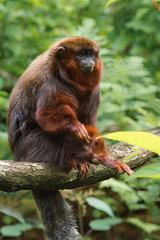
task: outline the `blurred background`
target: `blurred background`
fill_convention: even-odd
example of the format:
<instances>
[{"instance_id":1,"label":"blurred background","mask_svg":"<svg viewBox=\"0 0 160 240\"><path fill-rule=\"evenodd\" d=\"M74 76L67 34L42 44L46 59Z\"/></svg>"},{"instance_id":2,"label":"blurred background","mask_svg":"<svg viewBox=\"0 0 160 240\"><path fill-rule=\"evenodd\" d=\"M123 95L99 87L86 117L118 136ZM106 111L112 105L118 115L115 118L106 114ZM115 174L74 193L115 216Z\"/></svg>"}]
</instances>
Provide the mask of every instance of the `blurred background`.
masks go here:
<instances>
[{"instance_id":1,"label":"blurred background","mask_svg":"<svg viewBox=\"0 0 160 240\"><path fill-rule=\"evenodd\" d=\"M97 41L100 47L100 52L104 68L101 86L101 103L99 108L97 125L101 133L123 130L144 130L160 125L160 88L160 0L131 0L127 1L115 0L31 0L0 0L0 160L7 160L13 159L9 149L7 140L6 113L9 95L17 80L34 58L49 48L53 42L67 36L82 36ZM133 179L126 182L127 176L123 175L120 179L111 179L89 188L67 191L63 191L64 196L69 200L74 207L74 212L77 219L82 240L133 240L145 240L160 239L160 178L151 178ZM36 207L29 191L22 191L8 194L0 191L0 239L33 240L43 240L42 227L36 212ZM159 157L151 161L157 163Z\"/></svg>"}]
</instances>

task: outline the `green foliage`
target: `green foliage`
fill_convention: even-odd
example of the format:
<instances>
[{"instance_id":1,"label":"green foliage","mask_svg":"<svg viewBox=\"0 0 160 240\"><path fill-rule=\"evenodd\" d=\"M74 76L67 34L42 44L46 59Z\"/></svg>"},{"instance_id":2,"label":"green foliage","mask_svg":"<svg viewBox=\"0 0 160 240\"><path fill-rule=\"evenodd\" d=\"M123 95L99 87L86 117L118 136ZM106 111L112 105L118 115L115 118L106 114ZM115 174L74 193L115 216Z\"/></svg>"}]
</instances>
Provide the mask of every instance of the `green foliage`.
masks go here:
<instances>
[{"instance_id":1,"label":"green foliage","mask_svg":"<svg viewBox=\"0 0 160 240\"><path fill-rule=\"evenodd\" d=\"M112 216L112 218L105 218L101 219L93 220L89 223L90 228L97 231L105 231L110 230L112 226L122 223L123 221L121 218ZM148 233L151 233L155 231L160 230L160 226L159 226L156 224L149 223L145 223L139 219L137 218L128 218L127 217L126 222L134 225L144 231ZM133 191L128 186L123 183L115 182L117 181L113 179L109 179L111 180L106 181L101 184L101 187L111 186L112 188L116 190L119 186L122 191L124 195L124 191ZM99 210L103 211L108 214L108 209L106 210L106 203L99 199L94 198L89 197L91 198L87 198L87 203L91 206ZM108 204L107 207L108 208Z\"/></svg>"},{"instance_id":2,"label":"green foliage","mask_svg":"<svg viewBox=\"0 0 160 240\"><path fill-rule=\"evenodd\" d=\"M27 211L30 211L32 206L33 206L33 200L32 200L28 191L23 191L15 193L11 193L9 194L4 192L0 192L0 207L1 223L5 224L5 226L1 225L0 230L1 235L3 238L6 237L16 237L20 236L25 232L34 229L42 229L42 224L37 220L35 220L29 217L26 218L26 215L24 218L24 213L27 213ZM33 216L33 210L32 212L32 218ZM27 209L26 207L27 204ZM22 238L17 238L20 239Z\"/></svg>"},{"instance_id":3,"label":"green foliage","mask_svg":"<svg viewBox=\"0 0 160 240\"><path fill-rule=\"evenodd\" d=\"M128 186L126 183L118 181L114 179L110 179L105 181L101 183L100 184L100 188L111 188L113 192L115 192L120 196L121 200L125 202L126 203L128 208L131 210L143 209L144 207L144 205L138 203L140 199L136 192L131 188L133 187Z\"/></svg>"},{"instance_id":4,"label":"green foliage","mask_svg":"<svg viewBox=\"0 0 160 240\"><path fill-rule=\"evenodd\" d=\"M103 211L111 217L114 217L114 214L112 210L108 204L107 204L103 201L94 197L90 197L86 198L87 203L91 206L97 208L95 209L101 210Z\"/></svg>"},{"instance_id":5,"label":"green foliage","mask_svg":"<svg viewBox=\"0 0 160 240\"><path fill-rule=\"evenodd\" d=\"M8 105L8 98L9 94L5 91L0 91L0 124L1 122L0 126L3 128L0 130L6 130L5 123L6 114L6 110Z\"/></svg>"},{"instance_id":6,"label":"green foliage","mask_svg":"<svg viewBox=\"0 0 160 240\"><path fill-rule=\"evenodd\" d=\"M141 168L142 169L138 169L131 178L133 177L134 178L147 178L160 179L160 163L152 163L154 164L150 164Z\"/></svg>"},{"instance_id":7,"label":"green foliage","mask_svg":"<svg viewBox=\"0 0 160 240\"><path fill-rule=\"evenodd\" d=\"M157 224L146 223L137 218L129 218L128 217L127 222L132 224L138 227L144 231L148 233L150 233L154 231L160 230L160 226L156 225Z\"/></svg>"},{"instance_id":8,"label":"green foliage","mask_svg":"<svg viewBox=\"0 0 160 240\"><path fill-rule=\"evenodd\" d=\"M127 191L130 192L132 192L132 188L129 187L126 183L122 182L116 180L111 178L112 179L106 180L100 183L100 188L107 187L111 187L113 191L118 191L119 194L121 191L122 195Z\"/></svg>"},{"instance_id":9,"label":"green foliage","mask_svg":"<svg viewBox=\"0 0 160 240\"><path fill-rule=\"evenodd\" d=\"M157 30L157 26L159 25L160 21L159 16L159 12L154 7L151 1L141 0L143 1L134 0L128 1L130 2L121 1L112 5L112 11L110 11L113 27L114 30L110 32L109 37L112 49L116 49L116 52L120 52L124 55L128 54L129 55L143 55L147 60L147 66L151 71L154 75L159 84L160 77L159 72L160 74L159 65L160 54L158 50L160 41L160 34Z\"/></svg>"},{"instance_id":10,"label":"green foliage","mask_svg":"<svg viewBox=\"0 0 160 240\"><path fill-rule=\"evenodd\" d=\"M89 223L89 225L93 230L102 231L110 230L113 225L116 225L121 223L122 221L123 220L119 218L114 216L114 214L110 206L105 202L101 200L94 197L90 197L86 198L87 203L91 206L97 209L98 210L102 211L106 214L110 216L110 217L105 218L101 219L93 220Z\"/></svg>"},{"instance_id":11,"label":"green foliage","mask_svg":"<svg viewBox=\"0 0 160 240\"><path fill-rule=\"evenodd\" d=\"M1 232L2 236L7 237L16 237L21 236L23 232L27 231L32 229L34 227L31 224L23 223L24 224L20 223L18 224L3 226L0 230L0 234Z\"/></svg>"},{"instance_id":12,"label":"green foliage","mask_svg":"<svg viewBox=\"0 0 160 240\"><path fill-rule=\"evenodd\" d=\"M112 226L122 223L122 219L117 217L113 217L115 218L108 218L93 220L89 223L89 225L91 228L92 229L98 231L105 231L110 230Z\"/></svg>"},{"instance_id":13,"label":"green foliage","mask_svg":"<svg viewBox=\"0 0 160 240\"><path fill-rule=\"evenodd\" d=\"M1 212L18 220L19 222L24 223L25 223L25 221L21 213L21 212L14 208L10 206L4 205L0 205L0 212Z\"/></svg>"},{"instance_id":14,"label":"green foliage","mask_svg":"<svg viewBox=\"0 0 160 240\"><path fill-rule=\"evenodd\" d=\"M153 110L152 106L147 104L148 101L144 101L145 97L154 99L158 91L158 90L151 78L149 73L145 67L143 58L137 57L128 57L116 59L111 58L106 56L104 63L103 81L101 85L101 93L102 91L101 102L98 117L99 120L98 125L100 130L104 132L112 126L116 126L120 129L140 130L159 125L159 120ZM148 92L148 85L150 90Z\"/></svg>"},{"instance_id":15,"label":"green foliage","mask_svg":"<svg viewBox=\"0 0 160 240\"><path fill-rule=\"evenodd\" d=\"M27 224L22 214L18 209L11 206L1 204L0 207L0 212L6 215L3 220L5 224L6 223L9 225L3 226L0 229L0 233L5 237L16 237L21 236L23 232L30 230L34 228L38 228L40 227L36 224L32 224L28 223ZM21 223L12 224L15 220L16 220Z\"/></svg>"},{"instance_id":16,"label":"green foliage","mask_svg":"<svg viewBox=\"0 0 160 240\"><path fill-rule=\"evenodd\" d=\"M105 6L107 7L111 4L115 2L121 1L119 0L108 0Z\"/></svg>"},{"instance_id":17,"label":"green foliage","mask_svg":"<svg viewBox=\"0 0 160 240\"><path fill-rule=\"evenodd\" d=\"M104 181L100 184L100 188L107 189L107 196L110 195L109 189L112 190L112 199L106 196L105 201L110 202L110 206L114 209L116 216L120 216L121 213L123 216L120 223L123 224L129 223L140 229L140 234L142 237L142 239L147 239L148 234L155 231L160 230L159 223L160 219L158 216L159 212L158 204L160 200L160 196L159 181L148 179L140 180L131 178L129 182L125 183L115 179L111 179ZM145 216L152 219L153 222L142 221L138 216L141 216L141 219L145 217L139 213L143 212L141 211L145 212ZM121 203L125 203L126 207L125 208L125 215L123 215L123 204ZM100 226L99 224L99 230L101 230L101 225L103 229L102 221ZM154 235L155 239L159 239L155 237L158 235ZM154 239L153 236L149 239ZM129 211L126 213L128 207ZM92 226L96 228L96 225ZM113 200L116 199L116 202ZM113 196L113 192L115 193ZM96 222L92 221L96 224Z\"/></svg>"},{"instance_id":18,"label":"green foliage","mask_svg":"<svg viewBox=\"0 0 160 240\"><path fill-rule=\"evenodd\" d=\"M0 160L8 160L13 159L13 155L12 157L10 150L8 143L8 140L7 133L5 132L0 132Z\"/></svg>"}]
</instances>

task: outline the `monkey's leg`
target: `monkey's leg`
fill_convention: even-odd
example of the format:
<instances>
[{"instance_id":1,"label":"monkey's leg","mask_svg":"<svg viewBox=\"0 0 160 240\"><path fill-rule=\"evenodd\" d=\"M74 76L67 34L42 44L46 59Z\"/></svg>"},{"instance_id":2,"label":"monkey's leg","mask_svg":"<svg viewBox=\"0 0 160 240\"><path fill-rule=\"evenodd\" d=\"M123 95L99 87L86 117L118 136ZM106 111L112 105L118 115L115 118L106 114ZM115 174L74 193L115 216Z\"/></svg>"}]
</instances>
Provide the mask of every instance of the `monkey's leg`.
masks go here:
<instances>
[{"instance_id":1,"label":"monkey's leg","mask_svg":"<svg viewBox=\"0 0 160 240\"><path fill-rule=\"evenodd\" d=\"M133 173L133 172L128 165L124 163L117 160L115 160L109 157L109 152L105 145L104 140L100 138L96 140L96 138L98 135L97 131L96 129L92 127L88 127L88 129L86 125L86 127L87 129L90 137L93 139L91 144L92 150L93 148L94 157L102 163L103 165L108 166L112 168L116 168L120 174L121 173L125 172L129 175L132 175Z\"/></svg>"},{"instance_id":2,"label":"monkey's leg","mask_svg":"<svg viewBox=\"0 0 160 240\"><path fill-rule=\"evenodd\" d=\"M72 216L72 211L70 205L64 200L62 196L58 190L54 190L56 191L33 191L33 195L37 204L43 224L44 224L47 238L47 240L77 240L79 235L77 229L75 221Z\"/></svg>"}]
</instances>

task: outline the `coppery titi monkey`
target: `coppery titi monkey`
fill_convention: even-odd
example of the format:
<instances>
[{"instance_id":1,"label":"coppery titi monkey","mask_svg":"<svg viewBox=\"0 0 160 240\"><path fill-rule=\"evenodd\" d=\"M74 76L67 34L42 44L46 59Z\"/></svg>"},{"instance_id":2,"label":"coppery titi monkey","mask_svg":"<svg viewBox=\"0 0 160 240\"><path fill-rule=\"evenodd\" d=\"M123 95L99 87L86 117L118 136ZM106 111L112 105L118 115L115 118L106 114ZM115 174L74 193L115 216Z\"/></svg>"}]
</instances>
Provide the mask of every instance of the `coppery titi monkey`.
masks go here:
<instances>
[{"instance_id":1,"label":"coppery titi monkey","mask_svg":"<svg viewBox=\"0 0 160 240\"><path fill-rule=\"evenodd\" d=\"M102 65L99 55L99 47L94 41L80 37L63 38L51 46L49 50L36 58L30 65L20 78L12 92L10 98L8 113L8 129L9 143L14 155L15 161L21 161L42 162L59 167L69 172L74 167L79 168L79 173L82 178L86 176L89 170L89 165L93 158L97 159L103 164L113 168L117 168L120 173L126 171L130 176L133 172L126 164L109 158L107 148L105 147L103 139L96 140L98 133L96 127L96 120L97 110L99 103L99 84L101 79ZM72 213L70 207L62 197L59 191L32 191L39 209L41 217L46 229L47 240L76 240L78 236L75 222L72 217Z\"/></svg>"}]
</instances>

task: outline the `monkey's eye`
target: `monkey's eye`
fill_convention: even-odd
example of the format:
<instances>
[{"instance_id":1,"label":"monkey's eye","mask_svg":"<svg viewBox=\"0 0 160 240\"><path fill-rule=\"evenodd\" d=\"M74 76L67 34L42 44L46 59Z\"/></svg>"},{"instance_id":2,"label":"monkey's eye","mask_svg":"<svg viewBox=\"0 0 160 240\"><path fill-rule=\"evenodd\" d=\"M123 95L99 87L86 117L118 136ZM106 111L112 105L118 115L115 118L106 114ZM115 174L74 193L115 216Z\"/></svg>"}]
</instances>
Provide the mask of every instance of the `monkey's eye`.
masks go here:
<instances>
[{"instance_id":1,"label":"monkey's eye","mask_svg":"<svg viewBox=\"0 0 160 240\"><path fill-rule=\"evenodd\" d=\"M79 53L78 56L79 57L83 57L83 53Z\"/></svg>"},{"instance_id":2,"label":"monkey's eye","mask_svg":"<svg viewBox=\"0 0 160 240\"><path fill-rule=\"evenodd\" d=\"M93 53L91 52L87 55L89 55L89 57L93 57Z\"/></svg>"},{"instance_id":3,"label":"monkey's eye","mask_svg":"<svg viewBox=\"0 0 160 240\"><path fill-rule=\"evenodd\" d=\"M84 55L84 53L80 52L76 54L76 58L79 62L80 61L83 59Z\"/></svg>"}]
</instances>

